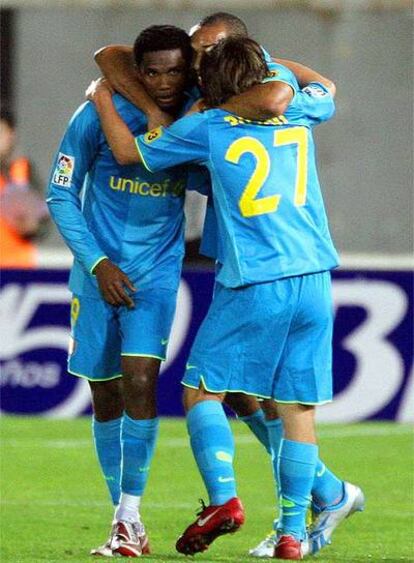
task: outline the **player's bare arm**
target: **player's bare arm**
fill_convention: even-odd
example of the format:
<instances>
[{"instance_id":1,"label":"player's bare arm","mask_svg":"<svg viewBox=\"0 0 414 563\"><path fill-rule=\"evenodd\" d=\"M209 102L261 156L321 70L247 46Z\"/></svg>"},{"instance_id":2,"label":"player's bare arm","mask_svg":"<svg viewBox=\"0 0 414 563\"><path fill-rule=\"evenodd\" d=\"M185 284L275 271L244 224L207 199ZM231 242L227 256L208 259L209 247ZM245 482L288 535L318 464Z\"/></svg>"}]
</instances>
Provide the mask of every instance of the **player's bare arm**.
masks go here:
<instances>
[{"instance_id":1,"label":"player's bare arm","mask_svg":"<svg viewBox=\"0 0 414 563\"><path fill-rule=\"evenodd\" d=\"M279 81L274 81L257 85L242 94L231 98L223 108L238 114L242 117L253 119L267 119L275 116L282 115L287 108L293 97L293 90L289 85ZM287 67L292 71L298 81L300 88L304 88L309 84L313 82L318 82L323 84L330 92L333 98L336 92L336 87L333 81L319 73L313 69L297 62L284 59L272 59L277 63Z\"/></svg>"},{"instance_id":2,"label":"player's bare arm","mask_svg":"<svg viewBox=\"0 0 414 563\"><path fill-rule=\"evenodd\" d=\"M311 68L297 62L285 59L272 59L277 63L287 67L293 72L297 79L300 87L302 88L306 86L312 82L318 82L324 85L330 92L333 98L336 92L336 87L333 81L327 78Z\"/></svg>"},{"instance_id":3,"label":"player's bare arm","mask_svg":"<svg viewBox=\"0 0 414 563\"><path fill-rule=\"evenodd\" d=\"M105 301L114 306L121 306L125 305L129 308L135 308L134 302L126 290L125 287L129 289L133 294L136 290L136 289L126 274L117 266L108 259L105 259L100 261L94 269L92 273L96 276L99 288Z\"/></svg>"},{"instance_id":4,"label":"player's bare arm","mask_svg":"<svg viewBox=\"0 0 414 563\"><path fill-rule=\"evenodd\" d=\"M293 89L287 84L279 81L273 81L262 84L255 85L245 92L229 99L226 103L220 107L247 119L264 120L281 115L285 112L293 97L294 93Z\"/></svg>"},{"instance_id":5,"label":"player's bare arm","mask_svg":"<svg viewBox=\"0 0 414 563\"><path fill-rule=\"evenodd\" d=\"M123 45L109 45L98 50L95 54L95 60L103 74L109 81L112 87L144 112L148 119L148 130L162 125L167 126L172 123L173 118L161 110L148 95L140 81L133 62L133 52L131 47ZM225 108L247 119L263 120L283 114L293 97L293 91L287 84L277 81L255 86L248 91L229 100L231 106ZM191 114L196 110L190 110Z\"/></svg>"},{"instance_id":6,"label":"player's bare arm","mask_svg":"<svg viewBox=\"0 0 414 563\"><path fill-rule=\"evenodd\" d=\"M145 113L148 121L148 129L150 130L161 125L167 126L172 123L173 119L171 115L161 110L151 97L147 93L139 78L139 74L134 64L132 47L123 45L109 45L98 50L94 55L95 61L105 77L108 79L113 89L121 94Z\"/></svg>"},{"instance_id":7,"label":"player's bare arm","mask_svg":"<svg viewBox=\"0 0 414 563\"><path fill-rule=\"evenodd\" d=\"M86 91L86 97L94 103L100 118L102 128L115 158L119 164L124 165L142 162L140 156L137 150L134 137L124 122L120 117L114 106L112 99L113 90L106 79L99 79L92 82Z\"/></svg>"},{"instance_id":8,"label":"player's bare arm","mask_svg":"<svg viewBox=\"0 0 414 563\"><path fill-rule=\"evenodd\" d=\"M278 81L274 81L264 84L257 85L242 94L231 98L222 108L231 111L236 114L249 119L267 119L275 116L282 115L287 108L293 97L293 90L289 85ZM323 84L330 92L333 98L336 92L336 87L333 81L314 70L300 63L284 59L272 59L277 63L287 67L292 71L298 81L300 88L302 88L313 82L318 82Z\"/></svg>"}]
</instances>

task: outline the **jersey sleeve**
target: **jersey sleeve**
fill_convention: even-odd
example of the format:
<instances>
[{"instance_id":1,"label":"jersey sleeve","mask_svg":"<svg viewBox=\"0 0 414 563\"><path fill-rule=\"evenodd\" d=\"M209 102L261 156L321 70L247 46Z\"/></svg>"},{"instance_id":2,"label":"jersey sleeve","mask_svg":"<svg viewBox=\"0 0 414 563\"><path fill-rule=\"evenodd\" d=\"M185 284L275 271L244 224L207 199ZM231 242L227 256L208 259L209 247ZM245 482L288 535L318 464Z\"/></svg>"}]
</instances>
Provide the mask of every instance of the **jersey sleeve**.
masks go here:
<instances>
[{"instance_id":1,"label":"jersey sleeve","mask_svg":"<svg viewBox=\"0 0 414 563\"><path fill-rule=\"evenodd\" d=\"M207 113L196 113L181 119L177 121L167 128L160 127L136 138L136 146L145 167L151 172L157 171L183 164L192 162L193 163L202 164L208 159L209 153L208 122Z\"/></svg>"},{"instance_id":2,"label":"jersey sleeve","mask_svg":"<svg viewBox=\"0 0 414 563\"><path fill-rule=\"evenodd\" d=\"M88 227L81 209L81 191L88 172L93 165L98 149L100 133L99 120L92 103L88 102L77 110L70 121L52 165L46 200L51 214L59 231L75 257L87 271L91 272L98 262L106 257Z\"/></svg>"},{"instance_id":3,"label":"jersey sleeve","mask_svg":"<svg viewBox=\"0 0 414 563\"><path fill-rule=\"evenodd\" d=\"M274 81L279 81L288 84L292 89L295 95L299 90L299 86L296 78L293 72L289 69L283 65L277 63L271 60L266 59L267 64L269 72L269 75L263 81L263 83Z\"/></svg>"},{"instance_id":4,"label":"jersey sleeve","mask_svg":"<svg viewBox=\"0 0 414 563\"><path fill-rule=\"evenodd\" d=\"M290 123L305 119L309 125L315 125L328 120L335 114L335 105L334 100L329 90L321 83L315 82L308 85L297 93L295 97L285 113L286 117Z\"/></svg>"}]
</instances>

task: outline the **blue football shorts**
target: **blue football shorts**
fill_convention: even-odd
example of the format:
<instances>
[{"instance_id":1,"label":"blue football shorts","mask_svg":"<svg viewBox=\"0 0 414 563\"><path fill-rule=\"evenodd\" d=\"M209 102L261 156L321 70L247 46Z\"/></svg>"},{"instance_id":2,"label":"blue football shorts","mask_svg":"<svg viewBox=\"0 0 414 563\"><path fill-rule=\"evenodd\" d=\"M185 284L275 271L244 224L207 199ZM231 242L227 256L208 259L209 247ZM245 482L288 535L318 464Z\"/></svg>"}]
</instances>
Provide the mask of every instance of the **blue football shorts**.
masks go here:
<instances>
[{"instance_id":1,"label":"blue football shorts","mask_svg":"<svg viewBox=\"0 0 414 563\"><path fill-rule=\"evenodd\" d=\"M206 390L217 393L228 392L239 392L263 398L272 398L281 403L321 404L332 400L332 347L333 313L330 272L320 273L294 277L232 289L217 284L212 303L195 339L188 361L182 384L188 387L197 388L202 384Z\"/></svg>"},{"instance_id":2,"label":"blue football shorts","mask_svg":"<svg viewBox=\"0 0 414 563\"><path fill-rule=\"evenodd\" d=\"M98 296L73 295L71 310L71 342L68 359L68 372L94 381L102 381L121 377L121 356L131 356L150 357L165 360L167 346L176 306L177 291L162 289L153 290L138 290L132 297L135 303L135 309L111 306Z\"/></svg>"}]
</instances>

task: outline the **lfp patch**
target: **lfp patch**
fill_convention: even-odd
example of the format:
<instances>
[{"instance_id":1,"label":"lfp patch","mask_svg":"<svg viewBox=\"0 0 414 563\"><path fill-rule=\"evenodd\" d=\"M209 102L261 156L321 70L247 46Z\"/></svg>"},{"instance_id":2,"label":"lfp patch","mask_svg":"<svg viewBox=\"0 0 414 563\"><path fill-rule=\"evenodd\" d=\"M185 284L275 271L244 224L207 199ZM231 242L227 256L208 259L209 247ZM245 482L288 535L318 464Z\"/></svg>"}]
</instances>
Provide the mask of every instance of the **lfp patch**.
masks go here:
<instances>
[{"instance_id":1,"label":"lfp patch","mask_svg":"<svg viewBox=\"0 0 414 563\"><path fill-rule=\"evenodd\" d=\"M75 164L75 158L71 156L66 155L63 153L59 153L56 168L53 177L53 183L65 187L70 187Z\"/></svg>"},{"instance_id":2,"label":"lfp patch","mask_svg":"<svg viewBox=\"0 0 414 563\"><path fill-rule=\"evenodd\" d=\"M159 138L161 136L163 132L162 127L157 127L144 135L144 140L147 144L152 142Z\"/></svg>"},{"instance_id":3,"label":"lfp patch","mask_svg":"<svg viewBox=\"0 0 414 563\"><path fill-rule=\"evenodd\" d=\"M317 85L312 84L303 88L303 92L305 92L310 95L314 97L322 97L327 95L327 92L321 87Z\"/></svg>"}]
</instances>

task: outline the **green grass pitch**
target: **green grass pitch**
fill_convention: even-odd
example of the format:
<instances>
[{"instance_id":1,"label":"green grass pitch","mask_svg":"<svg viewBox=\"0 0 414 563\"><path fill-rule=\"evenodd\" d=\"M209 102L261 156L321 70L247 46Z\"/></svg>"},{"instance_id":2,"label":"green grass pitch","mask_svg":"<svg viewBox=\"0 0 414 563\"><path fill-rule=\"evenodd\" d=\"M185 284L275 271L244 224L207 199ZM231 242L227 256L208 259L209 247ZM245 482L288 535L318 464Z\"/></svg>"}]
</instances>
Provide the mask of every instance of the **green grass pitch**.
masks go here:
<instances>
[{"instance_id":1,"label":"green grass pitch","mask_svg":"<svg viewBox=\"0 0 414 563\"><path fill-rule=\"evenodd\" d=\"M109 530L112 511L91 443L89 418L62 421L34 418L3 417L1 421L2 435L1 478L2 501L0 561L27 562L91 561L89 549L103 543ZM320 431L321 456L339 475L361 486L366 493L367 505L365 512L355 515L335 532L333 544L312 558L319 562L341 562L414 561L413 523L413 435L409 426L383 423L367 423L354 425L321 426ZM207 499L187 442L184 420L162 419L160 436L142 509L142 513L150 538L153 554L143 558L143 562L186 561L174 548L176 538L194 518L200 496ZM275 512L273 487L269 460L265 452L241 422L233 422L236 439L236 466L239 494L245 504L247 515L246 524L238 533L217 539L207 552L196 556L199 561L235 562L258 561L247 555L248 549L256 545L270 529Z\"/></svg>"}]
</instances>

